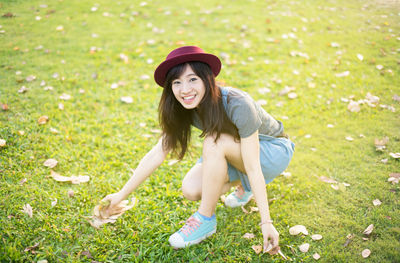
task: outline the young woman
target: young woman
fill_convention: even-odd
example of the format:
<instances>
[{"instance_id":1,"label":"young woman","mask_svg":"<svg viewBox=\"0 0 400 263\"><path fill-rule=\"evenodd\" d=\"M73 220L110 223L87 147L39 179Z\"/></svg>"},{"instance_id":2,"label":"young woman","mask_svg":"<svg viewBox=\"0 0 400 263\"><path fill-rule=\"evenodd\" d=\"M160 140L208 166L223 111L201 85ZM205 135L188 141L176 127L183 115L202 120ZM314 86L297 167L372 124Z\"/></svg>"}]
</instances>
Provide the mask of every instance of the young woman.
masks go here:
<instances>
[{"instance_id":1,"label":"young woman","mask_svg":"<svg viewBox=\"0 0 400 263\"><path fill-rule=\"evenodd\" d=\"M180 159L184 156L190 141L191 125L198 128L203 132L200 136L204 138L202 156L186 175L182 183L183 196L192 201L201 200L199 208L179 231L170 236L169 241L173 247L180 248L198 243L216 232L216 217L214 213L219 197L236 185L237 189L226 198L225 205L229 207L243 206L254 196L258 206L261 220L260 225L264 240L264 251L274 254L278 252L279 235L272 223L267 200L266 185L287 168L293 154L294 145L283 132L283 125L267 113L246 93L234 88L218 87L215 82L215 77L220 73L221 63L217 56L206 53L197 46L185 46L173 50L155 70L154 77L157 84L164 88L159 105L159 119L162 130L161 139L141 160L133 175L119 192L107 196L102 200L110 201L109 210L124 199L142 183L156 168L160 166L170 151L177 153Z\"/></svg>"}]
</instances>

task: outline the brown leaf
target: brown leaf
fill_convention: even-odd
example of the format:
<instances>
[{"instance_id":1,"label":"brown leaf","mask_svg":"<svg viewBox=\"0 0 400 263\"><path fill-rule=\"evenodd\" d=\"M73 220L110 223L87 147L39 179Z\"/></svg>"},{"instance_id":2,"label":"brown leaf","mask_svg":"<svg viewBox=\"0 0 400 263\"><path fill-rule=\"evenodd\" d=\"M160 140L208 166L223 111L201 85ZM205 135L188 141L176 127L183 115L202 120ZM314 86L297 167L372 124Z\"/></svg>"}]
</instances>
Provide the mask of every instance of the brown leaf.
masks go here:
<instances>
[{"instance_id":1,"label":"brown leaf","mask_svg":"<svg viewBox=\"0 0 400 263\"><path fill-rule=\"evenodd\" d=\"M389 154L392 158L399 159L400 157L400 152L398 153L389 153Z\"/></svg>"},{"instance_id":2,"label":"brown leaf","mask_svg":"<svg viewBox=\"0 0 400 263\"><path fill-rule=\"evenodd\" d=\"M392 99L398 102L400 102L400 96L396 94L394 95L393 95Z\"/></svg>"},{"instance_id":3,"label":"brown leaf","mask_svg":"<svg viewBox=\"0 0 400 263\"><path fill-rule=\"evenodd\" d=\"M90 252L91 251L85 251L81 252L81 255L85 256L90 259L93 258Z\"/></svg>"},{"instance_id":4,"label":"brown leaf","mask_svg":"<svg viewBox=\"0 0 400 263\"><path fill-rule=\"evenodd\" d=\"M352 234L348 234L346 237L346 242L344 243L344 247L347 247L351 241L354 237L354 235Z\"/></svg>"},{"instance_id":5,"label":"brown leaf","mask_svg":"<svg viewBox=\"0 0 400 263\"><path fill-rule=\"evenodd\" d=\"M369 257L369 256L371 253L372 252L368 249L364 249L362 252L362 257L365 258Z\"/></svg>"},{"instance_id":6,"label":"brown leaf","mask_svg":"<svg viewBox=\"0 0 400 263\"><path fill-rule=\"evenodd\" d=\"M39 243L35 243L33 246L27 247L24 249L24 252L32 251L38 247L39 247Z\"/></svg>"},{"instance_id":7,"label":"brown leaf","mask_svg":"<svg viewBox=\"0 0 400 263\"><path fill-rule=\"evenodd\" d=\"M289 229L289 233L292 235L297 235L301 233L305 235L308 235L308 232L305 226L301 225L296 225L294 226Z\"/></svg>"},{"instance_id":8,"label":"brown leaf","mask_svg":"<svg viewBox=\"0 0 400 263\"><path fill-rule=\"evenodd\" d=\"M54 168L58 163L58 161L54 159L48 159L42 164L45 166L50 168Z\"/></svg>"},{"instance_id":9,"label":"brown leaf","mask_svg":"<svg viewBox=\"0 0 400 263\"><path fill-rule=\"evenodd\" d=\"M0 139L0 147L5 147L6 145L6 140L2 139Z\"/></svg>"},{"instance_id":10,"label":"brown leaf","mask_svg":"<svg viewBox=\"0 0 400 263\"><path fill-rule=\"evenodd\" d=\"M261 253L262 249L262 246L260 245L253 245L252 248L255 252L257 254Z\"/></svg>"},{"instance_id":11,"label":"brown leaf","mask_svg":"<svg viewBox=\"0 0 400 263\"><path fill-rule=\"evenodd\" d=\"M299 246L300 251L304 253L308 252L310 245L309 243L305 243Z\"/></svg>"},{"instance_id":12,"label":"brown leaf","mask_svg":"<svg viewBox=\"0 0 400 263\"><path fill-rule=\"evenodd\" d=\"M87 182L91 179L90 178L89 176L70 176L72 177L61 176L61 175L57 173L52 170L51 171L51 178L52 176L54 180L61 182L66 182L70 181L73 184L78 184Z\"/></svg>"},{"instance_id":13,"label":"brown leaf","mask_svg":"<svg viewBox=\"0 0 400 263\"><path fill-rule=\"evenodd\" d=\"M386 147L387 143L389 142L389 138L387 137L385 137L382 139L375 138L375 139L374 143L377 151L383 151Z\"/></svg>"},{"instance_id":14,"label":"brown leaf","mask_svg":"<svg viewBox=\"0 0 400 263\"><path fill-rule=\"evenodd\" d=\"M2 104L2 110L5 111L9 110L9 108L7 104Z\"/></svg>"},{"instance_id":15,"label":"brown leaf","mask_svg":"<svg viewBox=\"0 0 400 263\"><path fill-rule=\"evenodd\" d=\"M26 180L28 179L24 178L18 182L20 183L18 184L22 185L26 182L28 181Z\"/></svg>"},{"instance_id":16,"label":"brown leaf","mask_svg":"<svg viewBox=\"0 0 400 263\"><path fill-rule=\"evenodd\" d=\"M22 211L27 214L32 218L33 214L33 212L32 208L29 204L25 204L23 207L23 210Z\"/></svg>"},{"instance_id":17,"label":"brown leaf","mask_svg":"<svg viewBox=\"0 0 400 263\"><path fill-rule=\"evenodd\" d=\"M372 232L374 228L374 225L373 224L369 225L364 231L363 234L368 235L370 235Z\"/></svg>"},{"instance_id":18,"label":"brown leaf","mask_svg":"<svg viewBox=\"0 0 400 263\"><path fill-rule=\"evenodd\" d=\"M3 17L7 18L11 18L15 16L15 15L10 12L6 12L8 13L3 14Z\"/></svg>"},{"instance_id":19,"label":"brown leaf","mask_svg":"<svg viewBox=\"0 0 400 263\"><path fill-rule=\"evenodd\" d=\"M74 191L70 189L69 191L68 189L68 197L70 197L70 198L74 196Z\"/></svg>"},{"instance_id":20,"label":"brown leaf","mask_svg":"<svg viewBox=\"0 0 400 263\"><path fill-rule=\"evenodd\" d=\"M322 235L319 234L315 234L310 237L314 240L321 240L322 239Z\"/></svg>"},{"instance_id":21,"label":"brown leaf","mask_svg":"<svg viewBox=\"0 0 400 263\"><path fill-rule=\"evenodd\" d=\"M254 238L256 236L252 233L245 233L243 236L243 238L250 239Z\"/></svg>"},{"instance_id":22,"label":"brown leaf","mask_svg":"<svg viewBox=\"0 0 400 263\"><path fill-rule=\"evenodd\" d=\"M339 183L335 180L324 176L320 176L319 179L324 182L327 183Z\"/></svg>"},{"instance_id":23,"label":"brown leaf","mask_svg":"<svg viewBox=\"0 0 400 263\"><path fill-rule=\"evenodd\" d=\"M38 124L41 125L43 125L47 123L49 119L49 117L47 116L41 116L38 120Z\"/></svg>"},{"instance_id":24,"label":"brown leaf","mask_svg":"<svg viewBox=\"0 0 400 263\"><path fill-rule=\"evenodd\" d=\"M320 255L317 253L316 252L313 256L314 259L316 260L320 259Z\"/></svg>"},{"instance_id":25,"label":"brown leaf","mask_svg":"<svg viewBox=\"0 0 400 263\"><path fill-rule=\"evenodd\" d=\"M119 217L126 211L132 208L136 203L136 198L133 197L131 200L124 200L118 204L113 207L110 211L109 204L101 204L94 207L93 211L93 215L89 217L89 218L93 219L88 222L95 228L100 228L101 225L108 223L114 223L117 219Z\"/></svg>"},{"instance_id":26,"label":"brown leaf","mask_svg":"<svg viewBox=\"0 0 400 263\"><path fill-rule=\"evenodd\" d=\"M372 201L374 206L379 206L383 203L378 199L376 199Z\"/></svg>"}]
</instances>

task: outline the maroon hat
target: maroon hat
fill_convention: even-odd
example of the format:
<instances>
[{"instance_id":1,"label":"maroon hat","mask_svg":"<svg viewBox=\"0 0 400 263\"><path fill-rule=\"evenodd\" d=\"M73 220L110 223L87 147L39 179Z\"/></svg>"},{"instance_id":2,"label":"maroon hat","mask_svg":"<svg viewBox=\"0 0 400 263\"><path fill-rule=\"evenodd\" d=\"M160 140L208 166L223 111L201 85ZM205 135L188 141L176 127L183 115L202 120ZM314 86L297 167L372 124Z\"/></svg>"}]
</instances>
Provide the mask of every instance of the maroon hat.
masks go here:
<instances>
[{"instance_id":1,"label":"maroon hat","mask_svg":"<svg viewBox=\"0 0 400 263\"><path fill-rule=\"evenodd\" d=\"M198 61L203 62L209 65L215 77L219 74L221 67L221 62L217 56L210 54L204 52L201 48L194 46L184 46L179 48L175 49L169 53L165 60L157 67L154 73L154 77L155 81L159 86L163 87L165 81L166 75L171 68L179 64L192 61Z\"/></svg>"}]
</instances>

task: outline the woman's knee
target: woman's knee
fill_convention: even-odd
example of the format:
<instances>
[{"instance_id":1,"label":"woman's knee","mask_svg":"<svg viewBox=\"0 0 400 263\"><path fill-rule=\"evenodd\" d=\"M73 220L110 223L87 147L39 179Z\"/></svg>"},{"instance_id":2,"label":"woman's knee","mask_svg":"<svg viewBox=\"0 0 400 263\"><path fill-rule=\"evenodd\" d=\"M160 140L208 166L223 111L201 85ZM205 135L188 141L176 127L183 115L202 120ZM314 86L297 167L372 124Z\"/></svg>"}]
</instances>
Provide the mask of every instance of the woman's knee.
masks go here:
<instances>
[{"instance_id":1,"label":"woman's knee","mask_svg":"<svg viewBox=\"0 0 400 263\"><path fill-rule=\"evenodd\" d=\"M203 145L203 158L205 154L209 156L209 154L221 153L225 153L225 149L226 141L230 139L229 135L223 134L221 134L219 138L216 141L216 135L214 134L212 135L207 135L204 140Z\"/></svg>"},{"instance_id":2,"label":"woman's knee","mask_svg":"<svg viewBox=\"0 0 400 263\"><path fill-rule=\"evenodd\" d=\"M182 192L185 198L192 201L197 201L201 199L201 190L198 189L189 183L185 183L185 181L183 181L182 186Z\"/></svg>"}]
</instances>

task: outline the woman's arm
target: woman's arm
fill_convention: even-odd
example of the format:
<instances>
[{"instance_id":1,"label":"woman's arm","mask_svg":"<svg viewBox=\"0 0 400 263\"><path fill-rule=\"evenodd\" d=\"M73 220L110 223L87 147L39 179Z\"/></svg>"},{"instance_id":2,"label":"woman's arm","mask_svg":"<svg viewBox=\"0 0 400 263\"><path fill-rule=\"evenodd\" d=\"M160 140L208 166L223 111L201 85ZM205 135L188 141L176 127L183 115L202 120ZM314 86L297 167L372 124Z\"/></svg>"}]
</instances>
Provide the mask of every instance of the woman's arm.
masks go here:
<instances>
[{"instance_id":1,"label":"woman's arm","mask_svg":"<svg viewBox=\"0 0 400 263\"><path fill-rule=\"evenodd\" d=\"M116 193L106 196L102 201L110 201L110 207L114 206L124 199L133 191L153 173L162 163L165 159L170 150L163 150L163 143L161 138L158 142L142 159L131 177L120 191Z\"/></svg>"},{"instance_id":2,"label":"woman's arm","mask_svg":"<svg viewBox=\"0 0 400 263\"><path fill-rule=\"evenodd\" d=\"M261 168L260 159L260 148L259 144L258 131L246 138L241 138L241 153L245 169L249 179L253 194L254 194L261 218L261 226L264 238L264 251L268 248L274 248L274 253L276 248L278 249L279 237L278 233L272 224L272 221L270 217L268 202L267 197L266 186L262 172ZM267 241L271 238L271 242Z\"/></svg>"}]
</instances>

